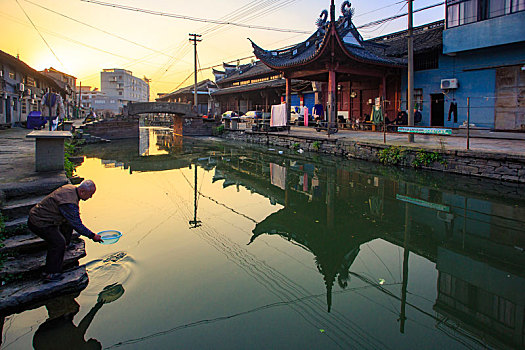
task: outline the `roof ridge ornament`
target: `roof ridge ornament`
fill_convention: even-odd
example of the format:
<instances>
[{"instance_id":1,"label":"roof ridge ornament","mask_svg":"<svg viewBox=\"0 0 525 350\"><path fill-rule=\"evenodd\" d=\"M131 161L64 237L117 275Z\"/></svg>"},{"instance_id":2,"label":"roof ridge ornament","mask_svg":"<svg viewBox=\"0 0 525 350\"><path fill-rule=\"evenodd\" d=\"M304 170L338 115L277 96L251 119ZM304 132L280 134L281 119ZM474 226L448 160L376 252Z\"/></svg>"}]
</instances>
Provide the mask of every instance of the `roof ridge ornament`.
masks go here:
<instances>
[{"instance_id":1,"label":"roof ridge ornament","mask_svg":"<svg viewBox=\"0 0 525 350\"><path fill-rule=\"evenodd\" d=\"M350 1L344 1L341 6L341 11L344 17L345 17L351 20L354 14L355 9L351 7L351 5Z\"/></svg>"},{"instance_id":2,"label":"roof ridge ornament","mask_svg":"<svg viewBox=\"0 0 525 350\"><path fill-rule=\"evenodd\" d=\"M316 26L320 28L325 26L327 22L328 18L328 12L325 8L321 13L319 17L316 21Z\"/></svg>"}]
</instances>

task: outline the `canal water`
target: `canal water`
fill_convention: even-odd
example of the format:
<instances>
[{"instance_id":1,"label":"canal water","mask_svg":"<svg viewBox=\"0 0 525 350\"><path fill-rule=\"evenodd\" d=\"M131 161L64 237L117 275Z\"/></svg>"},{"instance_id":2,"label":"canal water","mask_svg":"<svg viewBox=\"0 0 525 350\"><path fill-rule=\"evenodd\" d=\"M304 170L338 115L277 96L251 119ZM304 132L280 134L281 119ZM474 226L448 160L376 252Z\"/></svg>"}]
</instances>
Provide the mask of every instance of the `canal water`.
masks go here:
<instances>
[{"instance_id":1,"label":"canal water","mask_svg":"<svg viewBox=\"0 0 525 350\"><path fill-rule=\"evenodd\" d=\"M380 165L269 147L233 144L221 140L178 138L167 129L143 128L140 139L85 147L85 162L75 170L79 176L95 180L97 191L93 198L80 204L83 222L94 231L117 229L124 235L115 245L102 245L86 241L87 256L81 260L89 272L89 284L83 292L51 300L45 306L7 317L3 327L3 349L93 348L154 349L449 349L524 348L525 270L525 201L522 187L439 173L386 167Z\"/></svg>"}]
</instances>

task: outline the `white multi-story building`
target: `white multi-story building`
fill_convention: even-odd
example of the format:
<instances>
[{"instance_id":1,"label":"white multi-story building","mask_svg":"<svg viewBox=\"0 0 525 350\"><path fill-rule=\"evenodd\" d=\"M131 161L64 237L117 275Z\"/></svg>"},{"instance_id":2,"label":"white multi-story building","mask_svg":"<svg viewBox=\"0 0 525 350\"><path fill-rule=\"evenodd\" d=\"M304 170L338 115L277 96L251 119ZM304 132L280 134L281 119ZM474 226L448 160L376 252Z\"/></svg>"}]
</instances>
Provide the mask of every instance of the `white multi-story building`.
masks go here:
<instances>
[{"instance_id":1,"label":"white multi-story building","mask_svg":"<svg viewBox=\"0 0 525 350\"><path fill-rule=\"evenodd\" d=\"M82 108L87 111L94 110L98 116L102 116L109 117L116 114L120 113L122 106L122 102L117 98L113 96L109 96L96 88L92 90L90 86L83 86L81 93L81 100Z\"/></svg>"},{"instance_id":2,"label":"white multi-story building","mask_svg":"<svg viewBox=\"0 0 525 350\"><path fill-rule=\"evenodd\" d=\"M129 102L149 102L149 85L148 81L133 76L131 71L114 68L112 69L104 69L101 73L101 91L110 98L118 100L121 107Z\"/></svg>"}]
</instances>

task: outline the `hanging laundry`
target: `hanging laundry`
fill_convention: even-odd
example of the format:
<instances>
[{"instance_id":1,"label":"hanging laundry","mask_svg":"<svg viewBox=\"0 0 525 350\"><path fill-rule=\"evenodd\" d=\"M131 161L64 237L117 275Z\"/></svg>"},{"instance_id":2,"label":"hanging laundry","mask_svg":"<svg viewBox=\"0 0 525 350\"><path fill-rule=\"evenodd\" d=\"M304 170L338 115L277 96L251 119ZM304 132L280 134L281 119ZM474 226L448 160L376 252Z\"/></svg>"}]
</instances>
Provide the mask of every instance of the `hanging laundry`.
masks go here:
<instances>
[{"instance_id":1,"label":"hanging laundry","mask_svg":"<svg viewBox=\"0 0 525 350\"><path fill-rule=\"evenodd\" d=\"M285 102L284 104L276 105L272 105L271 113L270 126L276 126L274 127L282 126L286 126L287 124L287 105Z\"/></svg>"},{"instance_id":2,"label":"hanging laundry","mask_svg":"<svg viewBox=\"0 0 525 350\"><path fill-rule=\"evenodd\" d=\"M452 113L454 115L453 122L456 123L457 123L457 103L454 101L450 103L449 111L448 116L448 121L451 121L451 117Z\"/></svg>"},{"instance_id":3,"label":"hanging laundry","mask_svg":"<svg viewBox=\"0 0 525 350\"><path fill-rule=\"evenodd\" d=\"M304 107L304 126L308 126L309 113L308 108L309 107Z\"/></svg>"}]
</instances>

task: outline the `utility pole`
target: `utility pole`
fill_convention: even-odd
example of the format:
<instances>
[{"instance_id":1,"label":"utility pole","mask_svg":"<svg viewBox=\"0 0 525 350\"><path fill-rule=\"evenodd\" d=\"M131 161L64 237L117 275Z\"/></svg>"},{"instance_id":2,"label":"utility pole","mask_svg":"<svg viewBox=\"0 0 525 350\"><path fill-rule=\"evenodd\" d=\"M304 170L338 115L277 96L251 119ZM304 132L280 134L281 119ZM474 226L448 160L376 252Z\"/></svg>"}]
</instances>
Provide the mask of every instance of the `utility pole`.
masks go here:
<instances>
[{"instance_id":1,"label":"utility pole","mask_svg":"<svg viewBox=\"0 0 525 350\"><path fill-rule=\"evenodd\" d=\"M190 36L189 41L193 42L194 48L194 104L195 112L198 112L198 104L197 85L197 42L199 42L203 40L201 39L197 39L201 37L201 35L195 34L190 33L189 36Z\"/></svg>"},{"instance_id":2,"label":"utility pole","mask_svg":"<svg viewBox=\"0 0 525 350\"><path fill-rule=\"evenodd\" d=\"M79 88L78 101L78 118L81 119L81 106L82 108L81 101L81 93L82 89L81 91L82 85L80 80L79 84Z\"/></svg>"},{"instance_id":3,"label":"utility pole","mask_svg":"<svg viewBox=\"0 0 525 350\"><path fill-rule=\"evenodd\" d=\"M408 119L408 126L414 126L414 103L413 99L414 91L414 69L413 46L413 0L408 0L408 65L408 95L407 99ZM412 133L408 133L408 142L413 144L414 140L414 136Z\"/></svg>"}]
</instances>

